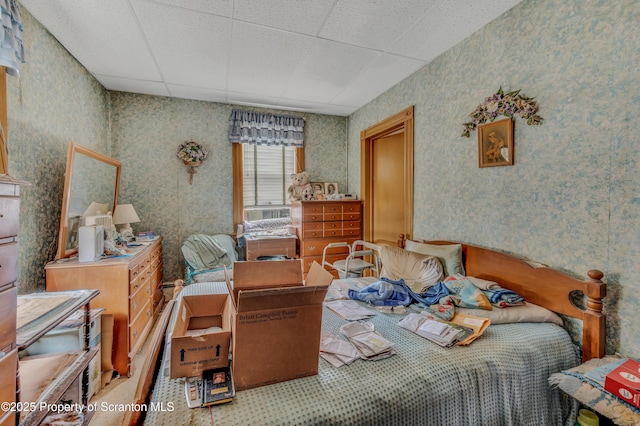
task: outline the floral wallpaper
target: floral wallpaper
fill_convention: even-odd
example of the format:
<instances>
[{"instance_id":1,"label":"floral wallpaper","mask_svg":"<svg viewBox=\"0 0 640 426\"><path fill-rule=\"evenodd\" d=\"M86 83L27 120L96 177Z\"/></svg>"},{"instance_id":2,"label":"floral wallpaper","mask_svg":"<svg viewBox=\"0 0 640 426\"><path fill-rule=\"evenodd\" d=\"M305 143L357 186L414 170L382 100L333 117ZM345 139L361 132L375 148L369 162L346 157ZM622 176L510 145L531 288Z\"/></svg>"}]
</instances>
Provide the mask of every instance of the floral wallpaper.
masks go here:
<instances>
[{"instance_id":1,"label":"floral wallpaper","mask_svg":"<svg viewBox=\"0 0 640 426\"><path fill-rule=\"evenodd\" d=\"M171 281L184 276L181 245L191 235L197 233L213 234L233 232L233 200L232 149L228 140L229 118L234 106L214 103L115 92L111 94L112 106L112 133L115 155L122 163L122 172L119 203L132 203L141 219L140 223L132 224L134 231L151 230L163 237L164 281ZM336 181L346 188L346 119L342 117L286 112L290 115L299 115L305 117L305 166L313 180ZM194 140L204 145L209 151L209 155L196 170L190 185L188 169L176 155L177 146L187 140Z\"/></svg>"},{"instance_id":2,"label":"floral wallpaper","mask_svg":"<svg viewBox=\"0 0 640 426\"><path fill-rule=\"evenodd\" d=\"M526 0L350 116L348 135L349 165L359 165L360 131L407 107L415 105L414 228L415 238L455 240L501 250L547 264L583 279L589 269L602 269L609 287L605 305L607 315L608 353L618 351L628 356L640 357L640 335L636 319L640 311L640 174L640 64L640 2L629 1L612 3L601 1ZM477 130L468 139L460 136L470 111L502 86L505 92L518 89L537 100L544 122L539 126L529 126L520 117L515 119L515 166L478 168ZM349 167L349 188L360 188L359 167Z\"/></svg>"},{"instance_id":3,"label":"floral wallpaper","mask_svg":"<svg viewBox=\"0 0 640 426\"><path fill-rule=\"evenodd\" d=\"M24 28L23 39L26 55L26 63L22 66L19 78L7 76L8 143L9 159L9 174L32 184L22 189L19 237L18 290L22 293L44 290L45 279L44 270L47 261L53 260L57 249L60 212L62 201L68 142L71 140L111 156L109 128L109 94L25 9L21 8Z\"/></svg>"}]
</instances>

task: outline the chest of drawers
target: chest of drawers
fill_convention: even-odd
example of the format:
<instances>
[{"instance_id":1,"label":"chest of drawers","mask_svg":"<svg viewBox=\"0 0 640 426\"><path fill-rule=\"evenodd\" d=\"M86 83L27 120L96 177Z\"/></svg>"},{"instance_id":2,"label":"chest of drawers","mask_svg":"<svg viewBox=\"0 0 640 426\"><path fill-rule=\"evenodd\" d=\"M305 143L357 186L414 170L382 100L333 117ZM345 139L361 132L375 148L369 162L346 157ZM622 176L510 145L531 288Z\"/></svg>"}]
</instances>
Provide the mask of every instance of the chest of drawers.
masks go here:
<instances>
[{"instance_id":1,"label":"chest of drawers","mask_svg":"<svg viewBox=\"0 0 640 426\"><path fill-rule=\"evenodd\" d=\"M17 182L7 177L0 177L0 311L2 318L0 322L0 382L3 386L0 392L0 402L10 402L16 400L16 394L18 363L18 351L16 345L16 329L17 291L15 283L17 279L18 267L18 233L20 206L20 185L25 182ZM15 412L0 408L0 425L15 425Z\"/></svg>"},{"instance_id":2,"label":"chest of drawers","mask_svg":"<svg viewBox=\"0 0 640 426\"><path fill-rule=\"evenodd\" d=\"M162 239L159 238L151 244L141 249L132 256L101 260L94 262L80 262L76 259L52 262L46 265L46 291L55 291L85 289L97 289L101 292L92 302L92 308L105 308L104 314L112 314L114 319L113 362L115 369L123 376L129 376L131 363L143 343L160 311L163 303L162 286Z\"/></svg>"},{"instance_id":3,"label":"chest of drawers","mask_svg":"<svg viewBox=\"0 0 640 426\"><path fill-rule=\"evenodd\" d=\"M321 265L323 250L329 243L338 242L346 242L350 244L355 241L362 238L362 200L347 200L345 201L297 201L292 203L291 212L292 223L296 228L299 244L299 255L303 262L303 271L306 275L314 261ZM337 250L332 250L331 255L327 254L327 260L333 262L346 257L346 247L343 251Z\"/></svg>"}]
</instances>

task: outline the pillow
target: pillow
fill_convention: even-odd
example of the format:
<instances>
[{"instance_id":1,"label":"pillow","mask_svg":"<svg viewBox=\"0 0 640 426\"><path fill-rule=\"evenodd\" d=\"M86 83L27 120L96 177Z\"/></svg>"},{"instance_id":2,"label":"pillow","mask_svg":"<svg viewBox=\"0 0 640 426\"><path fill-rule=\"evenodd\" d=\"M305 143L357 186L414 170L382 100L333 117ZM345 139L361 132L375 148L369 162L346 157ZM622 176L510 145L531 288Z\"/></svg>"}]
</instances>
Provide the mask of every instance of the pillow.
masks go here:
<instances>
[{"instance_id":1,"label":"pillow","mask_svg":"<svg viewBox=\"0 0 640 426\"><path fill-rule=\"evenodd\" d=\"M405 246L406 250L414 252L437 257L440 261L444 269L444 278L454 274L466 275L462 263L462 245L458 244L438 245L422 243L410 240L407 240Z\"/></svg>"},{"instance_id":2,"label":"pillow","mask_svg":"<svg viewBox=\"0 0 640 426\"><path fill-rule=\"evenodd\" d=\"M409 288L416 293L424 293L426 289L443 280L443 268L439 260L435 257L408 251L397 247L389 246L380 246L380 253L382 267L381 276L394 280L403 279Z\"/></svg>"},{"instance_id":3,"label":"pillow","mask_svg":"<svg viewBox=\"0 0 640 426\"><path fill-rule=\"evenodd\" d=\"M536 323L545 322L553 323L563 327L563 321L557 314L541 306L526 302L522 305L509 307L502 309L494 309L490 311L478 309L456 308L456 311L466 315L472 315L484 318L489 318L492 324L521 323L528 322Z\"/></svg>"}]
</instances>

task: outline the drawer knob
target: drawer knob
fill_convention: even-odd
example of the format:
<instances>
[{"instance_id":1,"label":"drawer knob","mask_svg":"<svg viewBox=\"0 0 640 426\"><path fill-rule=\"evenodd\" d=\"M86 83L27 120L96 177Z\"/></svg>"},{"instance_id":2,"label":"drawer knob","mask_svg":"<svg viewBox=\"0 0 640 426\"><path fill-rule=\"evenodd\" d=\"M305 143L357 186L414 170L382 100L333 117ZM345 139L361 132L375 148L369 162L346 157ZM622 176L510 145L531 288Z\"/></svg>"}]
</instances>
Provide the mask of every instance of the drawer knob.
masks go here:
<instances>
[{"instance_id":1,"label":"drawer knob","mask_svg":"<svg viewBox=\"0 0 640 426\"><path fill-rule=\"evenodd\" d=\"M314 246L309 246L310 251L311 250L314 250L318 247Z\"/></svg>"},{"instance_id":2,"label":"drawer knob","mask_svg":"<svg viewBox=\"0 0 640 426\"><path fill-rule=\"evenodd\" d=\"M133 310L136 310L137 308L137 302L134 302L133 306Z\"/></svg>"}]
</instances>

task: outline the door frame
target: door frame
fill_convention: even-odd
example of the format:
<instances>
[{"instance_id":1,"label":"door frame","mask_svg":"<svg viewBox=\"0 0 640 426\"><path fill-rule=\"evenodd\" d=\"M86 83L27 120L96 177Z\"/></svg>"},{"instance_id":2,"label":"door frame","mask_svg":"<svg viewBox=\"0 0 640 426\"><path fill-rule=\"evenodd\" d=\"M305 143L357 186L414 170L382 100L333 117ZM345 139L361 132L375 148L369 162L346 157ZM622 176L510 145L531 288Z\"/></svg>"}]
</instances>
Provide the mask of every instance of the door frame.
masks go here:
<instances>
[{"instance_id":1,"label":"door frame","mask_svg":"<svg viewBox=\"0 0 640 426\"><path fill-rule=\"evenodd\" d=\"M404 221L406 229L402 231L406 238L411 238L413 229L413 191L414 169L414 106L411 106L360 132L361 148L360 156L361 162L361 197L363 201L363 227L363 237L365 241L372 241L373 229L373 161L372 154L375 139L399 132L403 132L404 160L404 191L403 195L404 207Z\"/></svg>"}]
</instances>

